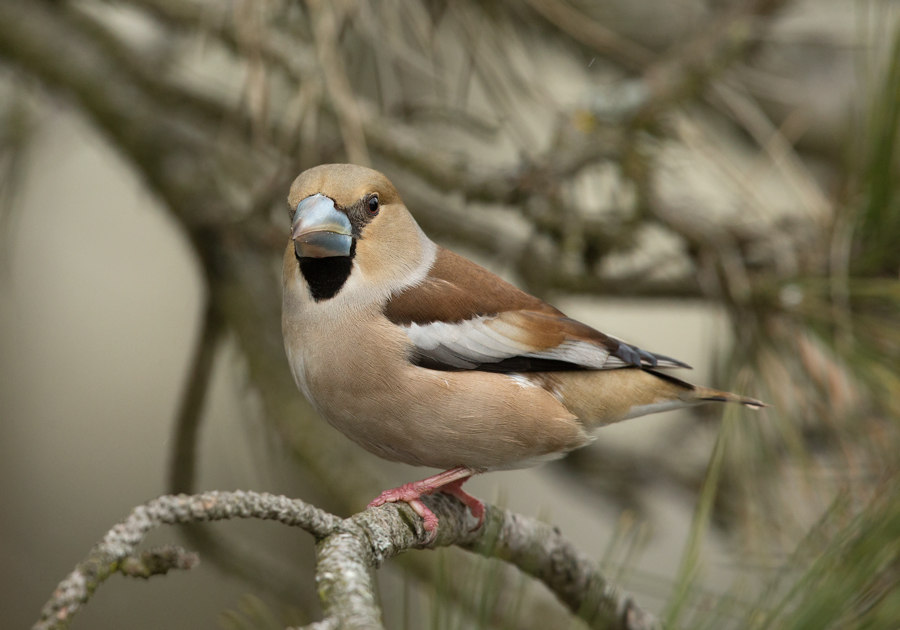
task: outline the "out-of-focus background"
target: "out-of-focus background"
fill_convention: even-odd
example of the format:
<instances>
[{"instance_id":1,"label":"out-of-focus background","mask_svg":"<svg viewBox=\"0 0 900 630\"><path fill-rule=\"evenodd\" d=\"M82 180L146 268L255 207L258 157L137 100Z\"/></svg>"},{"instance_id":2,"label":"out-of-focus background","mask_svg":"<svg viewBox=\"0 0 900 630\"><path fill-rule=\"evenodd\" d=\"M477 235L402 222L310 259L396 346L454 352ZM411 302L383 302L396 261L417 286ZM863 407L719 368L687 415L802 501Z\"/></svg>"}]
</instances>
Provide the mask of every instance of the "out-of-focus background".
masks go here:
<instances>
[{"instance_id":1,"label":"out-of-focus background","mask_svg":"<svg viewBox=\"0 0 900 630\"><path fill-rule=\"evenodd\" d=\"M236 488L286 493L347 517L385 488L429 472L379 461L317 419L291 381L280 340L280 253L287 239L286 189L299 171L319 163L351 161L385 171L429 235L601 330L695 365L691 380L761 398L773 406L759 413L713 406L643 418L600 430L596 443L553 466L477 477L466 487L479 497L552 522L671 628L897 628L900 617L900 511L898 487L900 396L900 196L897 184L900 99L900 6L889 0L548 0L506 1L138 0L0 0L0 609L4 628L30 625L57 584L129 509L162 493ZM149 543L170 539L202 553L200 568L143 581L112 576L72 627L277 628L318 619L310 536L271 523L222 523L211 527L156 532ZM541 587L459 550L408 553L379 570L380 595L388 628L579 628Z\"/></svg>"}]
</instances>

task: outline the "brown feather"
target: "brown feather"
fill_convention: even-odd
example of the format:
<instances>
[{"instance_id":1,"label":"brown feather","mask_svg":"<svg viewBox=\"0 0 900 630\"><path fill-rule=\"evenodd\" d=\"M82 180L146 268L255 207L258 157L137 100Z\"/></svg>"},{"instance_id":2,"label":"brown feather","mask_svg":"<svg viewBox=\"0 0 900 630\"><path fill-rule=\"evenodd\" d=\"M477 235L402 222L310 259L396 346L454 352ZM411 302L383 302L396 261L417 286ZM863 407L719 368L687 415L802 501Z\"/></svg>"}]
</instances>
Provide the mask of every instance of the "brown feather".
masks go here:
<instances>
[{"instance_id":1,"label":"brown feather","mask_svg":"<svg viewBox=\"0 0 900 630\"><path fill-rule=\"evenodd\" d=\"M437 322L455 324L480 317L491 317L486 325L528 348L525 352L549 350L567 342L583 342L596 346L599 354L617 356L627 364L639 365L642 359L632 348L587 325L567 317L553 306L520 290L482 267L442 247L438 247L434 263L423 281L392 296L385 305L384 314L391 323L403 326L412 324L425 325ZM597 366L584 366L573 362L572 369Z\"/></svg>"},{"instance_id":2,"label":"brown feather","mask_svg":"<svg viewBox=\"0 0 900 630\"><path fill-rule=\"evenodd\" d=\"M598 346L605 352L615 352L620 346L618 341L582 323L567 317L560 313L556 314L526 310L518 310L501 313L486 324L491 328L504 330L509 337L526 344L538 351L556 347L568 341L579 341L588 342Z\"/></svg>"},{"instance_id":3,"label":"brown feather","mask_svg":"<svg viewBox=\"0 0 900 630\"><path fill-rule=\"evenodd\" d=\"M408 325L413 322L420 325L436 322L456 323L484 315L491 315L513 310L529 310L562 315L557 309L539 299L524 292L480 266L438 245L434 264L423 282L393 296L385 306L385 316L396 325Z\"/></svg>"}]
</instances>

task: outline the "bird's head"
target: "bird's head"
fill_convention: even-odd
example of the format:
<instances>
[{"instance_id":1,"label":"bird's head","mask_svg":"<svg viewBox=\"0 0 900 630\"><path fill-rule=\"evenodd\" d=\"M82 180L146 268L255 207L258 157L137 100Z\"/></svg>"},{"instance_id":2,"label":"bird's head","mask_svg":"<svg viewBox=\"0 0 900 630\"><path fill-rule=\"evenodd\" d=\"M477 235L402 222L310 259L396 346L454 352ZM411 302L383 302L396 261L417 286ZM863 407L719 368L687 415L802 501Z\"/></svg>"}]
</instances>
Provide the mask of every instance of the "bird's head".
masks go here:
<instances>
[{"instance_id":1,"label":"bird's head","mask_svg":"<svg viewBox=\"0 0 900 630\"><path fill-rule=\"evenodd\" d=\"M315 299L328 299L341 290L354 269L358 269L369 285L397 285L421 263L428 240L417 226L391 182L378 171L354 165L335 164L317 166L301 173L292 184L288 198L292 222L290 235L294 258Z\"/></svg>"}]
</instances>

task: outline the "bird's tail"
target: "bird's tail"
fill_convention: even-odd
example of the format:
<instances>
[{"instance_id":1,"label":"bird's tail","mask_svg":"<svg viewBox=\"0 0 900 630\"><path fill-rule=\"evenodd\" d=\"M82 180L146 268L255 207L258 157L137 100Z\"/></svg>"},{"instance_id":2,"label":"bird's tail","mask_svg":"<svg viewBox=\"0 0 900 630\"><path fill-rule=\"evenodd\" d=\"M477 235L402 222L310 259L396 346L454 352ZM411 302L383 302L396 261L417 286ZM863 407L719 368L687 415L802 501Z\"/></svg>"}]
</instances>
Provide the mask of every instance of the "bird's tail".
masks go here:
<instances>
[{"instance_id":1,"label":"bird's tail","mask_svg":"<svg viewBox=\"0 0 900 630\"><path fill-rule=\"evenodd\" d=\"M751 409L757 410L770 406L758 400L728 392L692 384L660 371L645 368L645 371L670 384L678 391L678 398L689 404L697 404L705 402L722 402L739 403Z\"/></svg>"},{"instance_id":2,"label":"bird's tail","mask_svg":"<svg viewBox=\"0 0 900 630\"><path fill-rule=\"evenodd\" d=\"M710 388L698 386L694 386L693 399L699 402L728 402L739 403L750 409L757 410L770 406L758 400L743 396Z\"/></svg>"},{"instance_id":3,"label":"bird's tail","mask_svg":"<svg viewBox=\"0 0 900 630\"><path fill-rule=\"evenodd\" d=\"M605 371L548 372L541 375L541 384L558 398L589 430L601 426L644 415L692 406L708 402L738 403L755 410L768 406L761 401L731 393L692 384L661 371L645 368L625 368Z\"/></svg>"}]
</instances>

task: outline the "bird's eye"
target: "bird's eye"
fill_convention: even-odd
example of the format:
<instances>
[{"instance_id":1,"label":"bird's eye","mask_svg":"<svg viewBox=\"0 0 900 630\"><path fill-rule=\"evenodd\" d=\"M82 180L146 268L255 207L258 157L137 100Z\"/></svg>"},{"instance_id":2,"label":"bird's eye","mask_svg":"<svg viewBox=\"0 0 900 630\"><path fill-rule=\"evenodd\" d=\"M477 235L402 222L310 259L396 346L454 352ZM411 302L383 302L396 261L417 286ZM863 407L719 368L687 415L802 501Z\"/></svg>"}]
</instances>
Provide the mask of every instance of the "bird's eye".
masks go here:
<instances>
[{"instance_id":1,"label":"bird's eye","mask_svg":"<svg viewBox=\"0 0 900 630\"><path fill-rule=\"evenodd\" d=\"M377 215L379 211L379 201L377 195L372 195L367 201L367 206L369 214L373 216Z\"/></svg>"}]
</instances>

